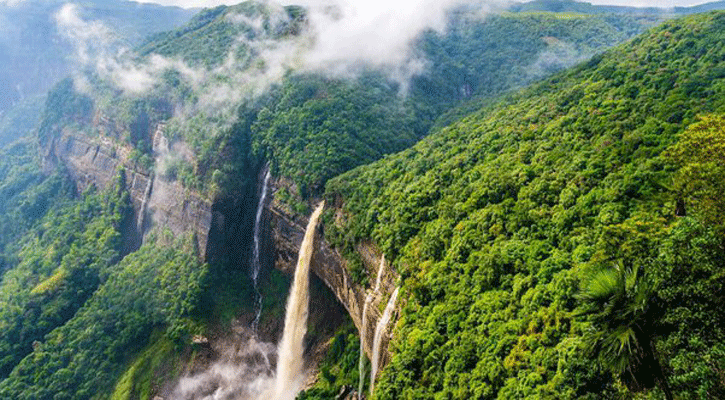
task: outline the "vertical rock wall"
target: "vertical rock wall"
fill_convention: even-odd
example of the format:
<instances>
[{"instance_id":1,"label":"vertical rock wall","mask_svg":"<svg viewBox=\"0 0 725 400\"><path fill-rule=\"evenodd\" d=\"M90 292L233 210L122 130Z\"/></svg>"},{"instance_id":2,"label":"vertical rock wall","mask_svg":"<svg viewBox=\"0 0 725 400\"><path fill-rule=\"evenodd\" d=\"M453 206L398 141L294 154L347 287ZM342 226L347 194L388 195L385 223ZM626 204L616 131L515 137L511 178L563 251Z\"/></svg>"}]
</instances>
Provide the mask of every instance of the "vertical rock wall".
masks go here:
<instances>
[{"instance_id":1,"label":"vertical rock wall","mask_svg":"<svg viewBox=\"0 0 725 400\"><path fill-rule=\"evenodd\" d=\"M107 137L101 135L93 137L64 127L61 133L50 139L43 150L43 164L46 171L61 166L65 168L80 192L92 185L102 189L108 187L113 181L122 167L125 171L125 181L131 197L135 214L134 221L141 221L136 232L126 232L129 240L134 241L137 248L145 231L152 225L170 229L176 236L192 230L197 239L202 258L206 257L208 236L214 222L224 224L224 219L212 213L212 202L196 192L185 188L177 181L169 181L129 160L132 147L122 145ZM156 136L162 134L157 129Z\"/></svg>"},{"instance_id":2,"label":"vertical rock wall","mask_svg":"<svg viewBox=\"0 0 725 400\"><path fill-rule=\"evenodd\" d=\"M342 256L325 241L319 231L310 271L320 278L335 295L339 302L344 306L358 330L362 328L362 315L367 289L372 293L372 288L367 288L354 282L346 267L346 263ZM289 274L294 272L297 255L307 221L294 215L274 197L274 193L288 183L276 179L272 184L271 192L273 198L266 209L270 231L273 242L274 267ZM375 329L387 301L393 291L397 275L389 266L384 273L379 291L368 307L364 349L369 358L372 357L372 348ZM370 245L362 245L358 249L372 282L375 282L379 264L382 256ZM387 348L390 337L384 337L382 348ZM387 362L387 352L383 352L381 366ZM316 311L311 309L311 314Z\"/></svg>"}]
</instances>

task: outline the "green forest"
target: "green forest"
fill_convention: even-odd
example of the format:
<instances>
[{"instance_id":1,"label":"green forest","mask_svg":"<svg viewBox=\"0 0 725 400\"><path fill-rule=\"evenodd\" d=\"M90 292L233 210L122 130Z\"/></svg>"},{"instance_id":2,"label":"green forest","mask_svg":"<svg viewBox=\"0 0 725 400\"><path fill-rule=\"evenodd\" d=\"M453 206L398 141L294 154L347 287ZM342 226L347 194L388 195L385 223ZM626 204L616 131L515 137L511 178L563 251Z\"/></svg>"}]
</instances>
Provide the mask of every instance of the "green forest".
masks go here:
<instances>
[{"instance_id":1,"label":"green forest","mask_svg":"<svg viewBox=\"0 0 725 400\"><path fill-rule=\"evenodd\" d=\"M367 399L725 399L725 99L725 11L676 16L699 10L677 9L670 14L573 2L535 1L490 14L463 7L447 13L447 30L424 30L411 44L412 55L427 62L421 72L404 82L384 70L366 66L347 77L291 66L271 82L249 83L242 78L266 76L265 46L302 42L312 22L307 8L250 2L201 10L183 26L149 36L125 56L132 65L148 65L161 56L173 61L147 90L137 93L121 89L100 72L87 69L60 81L46 96L23 104L0 119L0 399L169 399L178 380L212 364L217 348L203 341L240 337L240 326L253 319L256 296L261 296L266 340L276 340L291 279L272 266L282 258L271 231L303 229L307 213L323 198L327 205L319 231L326 252L342 255L354 289L370 294L376 278L359 249L366 246L386 256L400 289L387 362ZM339 399L341 393L357 396L361 337L357 328L322 280L314 278L308 335L311 377L297 399ZM196 198L208 206L208 236L203 238L192 224L175 234L146 207L155 177L178 192L184 209ZM262 218L262 252L270 252L257 288L250 275L256 209L266 169L272 177L270 208L283 206L290 229L277 214ZM108 186L95 185L85 162L93 163L104 145L111 149L107 157L122 161ZM87 142L79 163L64 165L58 154ZM210 103L209 94L238 89L224 104ZM138 174L151 181L139 200ZM170 143L161 157L156 132ZM26 109L41 120L23 120ZM146 215L154 228L143 230Z\"/></svg>"},{"instance_id":2,"label":"green forest","mask_svg":"<svg viewBox=\"0 0 725 400\"><path fill-rule=\"evenodd\" d=\"M427 137L412 148L329 181L325 197L341 205L344 222L326 226L326 237L342 249L372 239L400 270L405 301L396 329L392 362L383 373L374 398L616 398L647 390L647 398L659 398L668 389L679 399L720 398L725 394L723 380L723 257L721 171L725 79L722 70L724 14L714 13L668 22L622 46L473 113Z\"/></svg>"}]
</instances>

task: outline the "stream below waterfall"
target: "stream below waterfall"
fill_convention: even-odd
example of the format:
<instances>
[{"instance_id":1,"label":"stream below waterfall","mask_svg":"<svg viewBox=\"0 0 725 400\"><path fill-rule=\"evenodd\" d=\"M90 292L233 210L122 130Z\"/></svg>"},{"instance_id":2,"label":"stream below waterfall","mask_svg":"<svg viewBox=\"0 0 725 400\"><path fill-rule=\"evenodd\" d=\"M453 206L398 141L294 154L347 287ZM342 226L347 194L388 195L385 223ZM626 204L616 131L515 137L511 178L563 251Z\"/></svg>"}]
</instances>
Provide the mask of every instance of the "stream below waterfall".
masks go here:
<instances>
[{"instance_id":1,"label":"stream below waterfall","mask_svg":"<svg viewBox=\"0 0 725 400\"><path fill-rule=\"evenodd\" d=\"M287 303L284 329L282 338L277 346L259 341L255 331L240 327L240 332L244 333L247 339L224 345L216 351L221 354L220 358L202 372L181 378L171 398L177 400L293 400L301 389L306 377L304 366L304 338L307 331L307 325L309 301L309 269L314 247L315 230L324 207L322 201L310 217L300 249L294 278ZM268 182L265 176L265 188Z\"/></svg>"}]
</instances>

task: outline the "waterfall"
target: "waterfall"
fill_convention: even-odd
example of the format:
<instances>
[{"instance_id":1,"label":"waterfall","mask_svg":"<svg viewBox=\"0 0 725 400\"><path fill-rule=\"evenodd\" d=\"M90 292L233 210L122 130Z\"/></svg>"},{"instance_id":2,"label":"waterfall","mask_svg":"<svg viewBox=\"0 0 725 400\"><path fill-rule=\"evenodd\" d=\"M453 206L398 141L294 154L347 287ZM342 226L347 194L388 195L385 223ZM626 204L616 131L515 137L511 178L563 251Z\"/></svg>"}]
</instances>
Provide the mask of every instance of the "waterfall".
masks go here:
<instances>
[{"instance_id":1,"label":"waterfall","mask_svg":"<svg viewBox=\"0 0 725 400\"><path fill-rule=\"evenodd\" d=\"M139 212L137 220L137 230L143 238L144 230L144 226L146 210L147 203L150 197L152 189L152 185L154 177L152 173L148 178L147 183L141 205L139 209Z\"/></svg>"},{"instance_id":2,"label":"waterfall","mask_svg":"<svg viewBox=\"0 0 725 400\"><path fill-rule=\"evenodd\" d=\"M321 203L310 217L300 249L294 278L287 304L284 329L282 338L278 348L279 355L277 368L274 400L290 400L294 399L301 386L303 378L303 340L306 333L309 299L308 289L309 285L309 265L312 257L314 237L316 226L324 207L324 202Z\"/></svg>"},{"instance_id":3,"label":"waterfall","mask_svg":"<svg viewBox=\"0 0 725 400\"><path fill-rule=\"evenodd\" d=\"M270 177L270 170L267 168L263 183L262 190L256 212L255 221L253 231L253 240L254 244L251 277L252 275L253 285L255 293L255 317L252 323L252 328L254 332L257 332L262 309L262 297L258 287L258 277L260 272L261 266L260 236L262 217L262 215L266 200L268 188L268 184Z\"/></svg>"},{"instance_id":4,"label":"waterfall","mask_svg":"<svg viewBox=\"0 0 725 400\"><path fill-rule=\"evenodd\" d=\"M171 397L177 400L203 399L208 400L238 400L242 399L271 400L292 400L297 396L305 378L303 368L304 337L306 333L309 298L309 269L313 251L313 243L316 226L324 207L323 201L310 217L300 249L295 274L287 304L283 336L277 347L270 343L261 343L254 332L241 332L247 337L247 341L239 346L223 346L221 359L213 363L203 372L181 378ZM275 357L275 349L277 357L276 374L271 369L270 357ZM258 211L256 221L258 226L260 218ZM263 190L262 197L266 196Z\"/></svg>"},{"instance_id":5,"label":"waterfall","mask_svg":"<svg viewBox=\"0 0 725 400\"><path fill-rule=\"evenodd\" d=\"M365 300L363 309L360 336L360 345L359 368L359 379L358 400L362 399L364 387L364 377L365 357L364 348L365 340L365 336L367 329L367 323L366 316L368 307L373 295L372 293L368 293Z\"/></svg>"},{"instance_id":6,"label":"waterfall","mask_svg":"<svg viewBox=\"0 0 725 400\"><path fill-rule=\"evenodd\" d=\"M372 393L374 389L374 384L379 362L381 342L382 340L382 336L386 330L388 324L392 315L392 314L398 294L398 288L396 288L391 296L383 313L376 327L373 345L373 356L371 362L370 392Z\"/></svg>"},{"instance_id":7,"label":"waterfall","mask_svg":"<svg viewBox=\"0 0 725 400\"><path fill-rule=\"evenodd\" d=\"M362 316L362 325L360 333L360 346L359 369L359 379L358 400L362 399L364 387L364 378L365 356L364 350L365 340L365 336L367 332L367 310L370 302L371 302L373 295L377 294L380 286L381 280L385 265L385 257L383 253L381 260L376 279L376 282L373 293L367 294L364 304Z\"/></svg>"},{"instance_id":8,"label":"waterfall","mask_svg":"<svg viewBox=\"0 0 725 400\"><path fill-rule=\"evenodd\" d=\"M381 282L381 281L385 266L385 257L384 253L381 257L381 261L379 267L376 279L376 284L374 289L374 293L377 293L379 289Z\"/></svg>"}]
</instances>

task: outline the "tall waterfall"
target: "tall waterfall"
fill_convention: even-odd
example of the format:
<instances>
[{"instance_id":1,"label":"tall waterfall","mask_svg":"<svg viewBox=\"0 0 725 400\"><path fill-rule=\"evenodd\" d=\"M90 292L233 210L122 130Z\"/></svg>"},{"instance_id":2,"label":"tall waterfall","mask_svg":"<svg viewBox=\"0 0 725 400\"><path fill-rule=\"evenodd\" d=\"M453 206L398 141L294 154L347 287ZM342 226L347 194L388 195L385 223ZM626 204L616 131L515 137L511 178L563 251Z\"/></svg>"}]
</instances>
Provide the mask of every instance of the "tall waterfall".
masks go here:
<instances>
[{"instance_id":1,"label":"tall waterfall","mask_svg":"<svg viewBox=\"0 0 725 400\"><path fill-rule=\"evenodd\" d=\"M360 333L360 346L359 369L359 377L358 400L362 399L364 387L364 379L365 355L364 350L365 340L365 336L367 332L367 311L369 304L372 300L373 296L378 292L385 265L385 257L383 253L381 260L376 279L376 283L373 292L366 295L366 297L363 308L362 319L362 325Z\"/></svg>"},{"instance_id":2,"label":"tall waterfall","mask_svg":"<svg viewBox=\"0 0 725 400\"><path fill-rule=\"evenodd\" d=\"M394 309L398 294L399 289L397 287L391 296L383 313L376 327L373 345L373 354L371 362L370 392L372 393L374 389L374 384L379 362L382 337L386 330Z\"/></svg>"},{"instance_id":3,"label":"tall waterfall","mask_svg":"<svg viewBox=\"0 0 725 400\"><path fill-rule=\"evenodd\" d=\"M301 245L294 278L287 304L284 329L282 338L278 348L278 359L274 400L293 400L302 385L303 375L303 340L306 333L309 299L309 266L312 256L315 230L320 216L324 208L324 202L321 202L311 216L308 223L303 241Z\"/></svg>"},{"instance_id":4,"label":"tall waterfall","mask_svg":"<svg viewBox=\"0 0 725 400\"><path fill-rule=\"evenodd\" d=\"M255 221L253 231L253 240L254 244L251 277L252 275L253 285L255 292L255 317L252 323L252 328L254 332L257 332L262 309L262 297L258 287L258 279L261 268L261 256L260 243L261 221L267 195L270 176L270 170L267 168L263 183L262 190L256 212Z\"/></svg>"},{"instance_id":5,"label":"tall waterfall","mask_svg":"<svg viewBox=\"0 0 725 400\"><path fill-rule=\"evenodd\" d=\"M145 219L147 204L151 194L152 188L152 184L154 179L154 175L152 173L148 178L147 185L144 192L144 196L139 211L137 219L137 231L141 234L142 238L144 234L144 227Z\"/></svg>"},{"instance_id":6,"label":"tall waterfall","mask_svg":"<svg viewBox=\"0 0 725 400\"><path fill-rule=\"evenodd\" d=\"M376 284L374 289L374 293L377 293L379 289L381 282L381 281L385 266L385 257L384 253L381 257L381 261L379 267L376 279Z\"/></svg>"}]
</instances>

